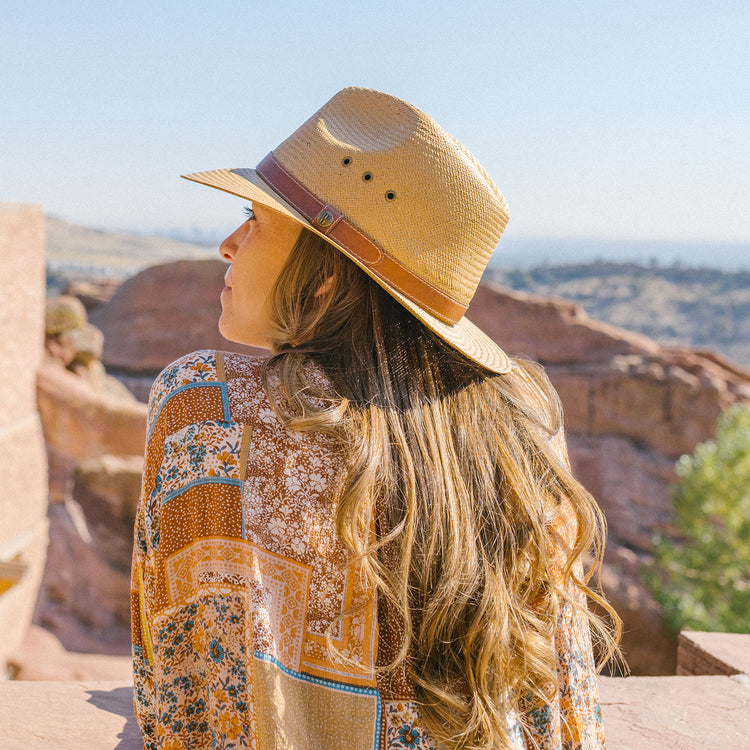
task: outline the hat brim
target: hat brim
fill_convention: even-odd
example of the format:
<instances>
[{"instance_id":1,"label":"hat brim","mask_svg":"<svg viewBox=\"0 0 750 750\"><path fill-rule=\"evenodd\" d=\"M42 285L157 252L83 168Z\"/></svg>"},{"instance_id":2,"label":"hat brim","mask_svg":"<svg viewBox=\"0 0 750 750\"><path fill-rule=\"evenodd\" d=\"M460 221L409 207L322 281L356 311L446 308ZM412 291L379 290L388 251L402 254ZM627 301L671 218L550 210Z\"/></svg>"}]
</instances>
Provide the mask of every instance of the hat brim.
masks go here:
<instances>
[{"instance_id":1,"label":"hat brim","mask_svg":"<svg viewBox=\"0 0 750 750\"><path fill-rule=\"evenodd\" d=\"M185 179L215 188L265 206L287 216L332 244L339 249L412 314L437 335L473 361L497 374L505 374L512 369L513 363L506 353L484 332L463 316L456 324L448 324L437 318L388 285L365 265L330 238L320 231L267 185L253 168L213 170L182 175Z\"/></svg>"}]
</instances>

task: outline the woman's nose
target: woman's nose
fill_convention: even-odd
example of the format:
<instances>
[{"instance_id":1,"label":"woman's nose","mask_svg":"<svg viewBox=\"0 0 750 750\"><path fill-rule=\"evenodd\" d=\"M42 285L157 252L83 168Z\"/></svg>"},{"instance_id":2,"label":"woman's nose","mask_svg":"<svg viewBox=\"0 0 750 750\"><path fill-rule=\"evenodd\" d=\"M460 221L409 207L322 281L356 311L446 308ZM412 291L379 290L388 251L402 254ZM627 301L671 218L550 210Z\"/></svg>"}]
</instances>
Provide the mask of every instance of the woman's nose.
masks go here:
<instances>
[{"instance_id":1,"label":"woman's nose","mask_svg":"<svg viewBox=\"0 0 750 750\"><path fill-rule=\"evenodd\" d=\"M230 235L220 244L219 253L224 260L232 261L237 250L241 243L246 231L246 223L243 223Z\"/></svg>"}]
</instances>

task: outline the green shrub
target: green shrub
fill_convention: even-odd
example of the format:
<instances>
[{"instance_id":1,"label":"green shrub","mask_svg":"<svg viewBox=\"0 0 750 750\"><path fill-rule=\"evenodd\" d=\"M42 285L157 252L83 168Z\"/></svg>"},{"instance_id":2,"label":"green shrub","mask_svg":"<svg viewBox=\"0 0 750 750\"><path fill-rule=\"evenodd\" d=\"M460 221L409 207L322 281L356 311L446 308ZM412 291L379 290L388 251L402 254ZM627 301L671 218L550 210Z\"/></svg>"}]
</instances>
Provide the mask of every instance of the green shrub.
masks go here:
<instances>
[{"instance_id":1,"label":"green shrub","mask_svg":"<svg viewBox=\"0 0 750 750\"><path fill-rule=\"evenodd\" d=\"M674 520L673 533L655 537L655 567L644 576L672 628L732 632L750 632L750 408L746 405L736 405L724 411L718 423L716 439L698 445L691 456L682 456L675 467L680 480L673 492Z\"/></svg>"}]
</instances>

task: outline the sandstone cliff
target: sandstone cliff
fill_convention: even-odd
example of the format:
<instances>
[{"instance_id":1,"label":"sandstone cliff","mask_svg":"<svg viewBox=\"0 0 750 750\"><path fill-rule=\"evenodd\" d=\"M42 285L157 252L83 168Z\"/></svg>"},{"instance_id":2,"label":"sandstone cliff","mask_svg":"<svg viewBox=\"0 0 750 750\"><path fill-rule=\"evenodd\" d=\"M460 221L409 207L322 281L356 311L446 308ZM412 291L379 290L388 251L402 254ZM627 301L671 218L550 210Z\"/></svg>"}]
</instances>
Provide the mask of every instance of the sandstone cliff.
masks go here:
<instances>
[{"instance_id":1,"label":"sandstone cliff","mask_svg":"<svg viewBox=\"0 0 750 750\"><path fill-rule=\"evenodd\" d=\"M529 357L542 363L563 400L571 461L577 476L599 501L607 517L610 534L604 573L605 589L625 621L624 651L635 673L654 674L673 672L676 642L666 629L658 608L640 581L641 567L648 564L652 534L670 521L670 487L675 459L713 435L719 411L740 399L750 399L750 374L713 354L661 347L646 337L589 319L579 306L566 302L535 297L490 286L481 286L468 315L510 353ZM146 269L123 284L108 303L93 311L91 317L104 333L103 363L143 399L153 378L164 365L189 350L201 348L244 350L224 340L215 328L220 309L218 300L225 266L219 261L185 261Z\"/></svg>"},{"instance_id":2,"label":"sandstone cliff","mask_svg":"<svg viewBox=\"0 0 750 750\"><path fill-rule=\"evenodd\" d=\"M609 541L603 578L606 592L622 616L625 624L624 652L634 671L641 674L671 673L676 660L675 641L665 627L657 606L639 580L642 566L650 564L651 536L671 520L670 488L675 460L714 435L716 420L722 409L737 401L750 399L750 374L713 354L664 348L644 336L589 319L580 306L568 302L537 297L485 285L478 290L468 315L510 353L530 357L544 365L563 402L570 455L575 474L599 501L608 521Z\"/></svg>"}]
</instances>

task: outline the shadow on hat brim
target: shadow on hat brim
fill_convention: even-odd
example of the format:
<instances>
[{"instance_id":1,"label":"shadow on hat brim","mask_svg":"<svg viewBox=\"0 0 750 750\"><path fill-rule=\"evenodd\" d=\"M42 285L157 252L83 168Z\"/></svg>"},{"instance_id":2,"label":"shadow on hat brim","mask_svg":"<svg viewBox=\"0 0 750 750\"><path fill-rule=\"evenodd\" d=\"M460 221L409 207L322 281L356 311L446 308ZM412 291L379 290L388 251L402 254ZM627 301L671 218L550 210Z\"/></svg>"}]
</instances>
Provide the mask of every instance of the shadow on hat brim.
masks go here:
<instances>
[{"instance_id":1,"label":"shadow on hat brim","mask_svg":"<svg viewBox=\"0 0 750 750\"><path fill-rule=\"evenodd\" d=\"M302 215L273 191L262 179L254 169L221 169L182 175L185 179L215 188L265 206L287 216L321 237L340 250L413 315L437 335L470 359L496 374L505 374L512 369L513 363L505 352L484 332L463 316L456 324L448 324L437 318L391 287L370 268L351 255L346 250L316 228Z\"/></svg>"}]
</instances>

